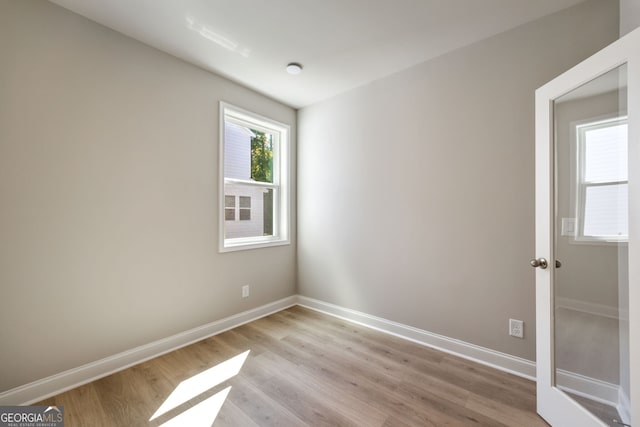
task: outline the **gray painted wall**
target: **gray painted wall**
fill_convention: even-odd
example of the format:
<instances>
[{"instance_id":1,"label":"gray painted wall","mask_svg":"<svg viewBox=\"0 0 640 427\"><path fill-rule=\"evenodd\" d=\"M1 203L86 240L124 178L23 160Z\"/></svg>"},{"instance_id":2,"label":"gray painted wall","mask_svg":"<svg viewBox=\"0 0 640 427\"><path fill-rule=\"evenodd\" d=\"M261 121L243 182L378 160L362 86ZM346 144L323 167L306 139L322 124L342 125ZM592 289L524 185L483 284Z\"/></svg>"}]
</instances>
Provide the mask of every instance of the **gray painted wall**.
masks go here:
<instances>
[{"instance_id":1,"label":"gray painted wall","mask_svg":"<svg viewBox=\"0 0 640 427\"><path fill-rule=\"evenodd\" d=\"M0 295L0 392L291 295L295 293L295 245L240 252L218 254L218 107L220 99L291 125L294 136L296 111L135 41L45 1L4 1L0 1ZM241 285L252 284L250 299L241 299Z\"/></svg>"},{"instance_id":2,"label":"gray painted wall","mask_svg":"<svg viewBox=\"0 0 640 427\"><path fill-rule=\"evenodd\" d=\"M527 265L534 252L534 89L615 40L619 33L619 11L616 2L594 0L457 51L318 104L299 111L299 127L298 264L298 293L521 357L535 359L535 306L534 271ZM507 336L509 317L525 320L525 340Z\"/></svg>"},{"instance_id":3,"label":"gray painted wall","mask_svg":"<svg viewBox=\"0 0 640 427\"><path fill-rule=\"evenodd\" d=\"M624 35L636 28L640 27L640 1L636 0L620 0L620 36Z\"/></svg>"}]
</instances>

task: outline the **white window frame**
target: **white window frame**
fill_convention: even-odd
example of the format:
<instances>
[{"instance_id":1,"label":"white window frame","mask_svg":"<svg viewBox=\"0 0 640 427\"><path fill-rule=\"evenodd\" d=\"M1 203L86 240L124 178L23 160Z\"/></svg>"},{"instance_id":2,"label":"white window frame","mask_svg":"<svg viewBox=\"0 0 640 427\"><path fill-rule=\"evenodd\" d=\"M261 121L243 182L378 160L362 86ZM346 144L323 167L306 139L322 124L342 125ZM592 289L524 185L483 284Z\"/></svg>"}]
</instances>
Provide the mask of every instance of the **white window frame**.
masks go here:
<instances>
[{"instance_id":1,"label":"white window frame","mask_svg":"<svg viewBox=\"0 0 640 427\"><path fill-rule=\"evenodd\" d=\"M572 185L572 204L574 205L575 217L575 226L573 242L580 244L613 244L626 243L628 240L628 236L616 237L618 236L588 236L584 235L584 223L586 196L586 191L588 187L605 185L611 185L623 183L628 183L628 181L612 182L594 184L585 182L585 146L585 135L588 130L601 127L614 126L627 123L627 116L624 114L613 116L596 118L579 122L573 124L572 128L574 135L575 144L571 154L574 159L575 171L575 179Z\"/></svg>"},{"instance_id":2,"label":"white window frame","mask_svg":"<svg viewBox=\"0 0 640 427\"><path fill-rule=\"evenodd\" d=\"M286 245L290 244L290 126L240 108L225 102L221 102L219 122L220 131L219 148L219 252L226 252ZM224 164L225 154L225 121L229 121L249 128L274 134L273 178L273 183L260 182L248 180L225 178ZM260 236L236 238L225 238L225 183L233 183L268 189L274 189L273 206L273 216L274 220L272 236ZM235 200L237 206L240 200Z\"/></svg>"}]
</instances>

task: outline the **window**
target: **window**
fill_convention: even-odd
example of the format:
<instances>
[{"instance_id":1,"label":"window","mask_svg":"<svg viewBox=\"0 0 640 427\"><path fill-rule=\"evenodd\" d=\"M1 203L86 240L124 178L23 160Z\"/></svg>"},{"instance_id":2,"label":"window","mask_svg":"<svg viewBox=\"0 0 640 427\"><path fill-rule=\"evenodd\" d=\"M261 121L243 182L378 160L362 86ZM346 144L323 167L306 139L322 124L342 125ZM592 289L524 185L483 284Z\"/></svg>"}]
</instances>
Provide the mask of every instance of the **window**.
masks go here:
<instances>
[{"instance_id":1,"label":"window","mask_svg":"<svg viewBox=\"0 0 640 427\"><path fill-rule=\"evenodd\" d=\"M239 199L239 218L241 221L246 220L251 220L251 197L245 196L240 196Z\"/></svg>"},{"instance_id":2,"label":"window","mask_svg":"<svg viewBox=\"0 0 640 427\"><path fill-rule=\"evenodd\" d=\"M622 242L628 240L628 127L626 117L619 117L576 126L577 146L577 225L576 241Z\"/></svg>"},{"instance_id":3,"label":"window","mask_svg":"<svg viewBox=\"0 0 640 427\"><path fill-rule=\"evenodd\" d=\"M225 195L225 221L235 221L237 217L241 221L251 221L251 196L245 196ZM239 199L239 203L236 203L236 199Z\"/></svg>"},{"instance_id":4,"label":"window","mask_svg":"<svg viewBox=\"0 0 640 427\"><path fill-rule=\"evenodd\" d=\"M288 244L289 226L289 130L288 126L237 108L225 103L221 103L220 174L220 204L221 208L220 233L220 251L227 251Z\"/></svg>"},{"instance_id":5,"label":"window","mask_svg":"<svg viewBox=\"0 0 640 427\"><path fill-rule=\"evenodd\" d=\"M232 195L225 195L225 220L227 221L231 221L235 220L236 216L235 217L236 205L236 196Z\"/></svg>"}]
</instances>

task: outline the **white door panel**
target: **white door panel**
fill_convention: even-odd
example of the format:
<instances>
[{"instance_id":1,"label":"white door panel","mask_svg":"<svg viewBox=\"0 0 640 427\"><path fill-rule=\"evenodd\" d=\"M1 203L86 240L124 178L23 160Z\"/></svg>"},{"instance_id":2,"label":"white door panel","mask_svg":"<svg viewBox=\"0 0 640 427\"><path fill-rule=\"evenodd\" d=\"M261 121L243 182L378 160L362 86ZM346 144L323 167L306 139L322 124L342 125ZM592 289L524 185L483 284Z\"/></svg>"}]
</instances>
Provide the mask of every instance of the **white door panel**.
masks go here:
<instances>
[{"instance_id":1,"label":"white door panel","mask_svg":"<svg viewBox=\"0 0 640 427\"><path fill-rule=\"evenodd\" d=\"M536 266L537 389L539 413L553 426L603 426L640 421L638 398L640 389L640 235L640 28L540 88L536 92L536 253L531 265Z\"/></svg>"}]
</instances>

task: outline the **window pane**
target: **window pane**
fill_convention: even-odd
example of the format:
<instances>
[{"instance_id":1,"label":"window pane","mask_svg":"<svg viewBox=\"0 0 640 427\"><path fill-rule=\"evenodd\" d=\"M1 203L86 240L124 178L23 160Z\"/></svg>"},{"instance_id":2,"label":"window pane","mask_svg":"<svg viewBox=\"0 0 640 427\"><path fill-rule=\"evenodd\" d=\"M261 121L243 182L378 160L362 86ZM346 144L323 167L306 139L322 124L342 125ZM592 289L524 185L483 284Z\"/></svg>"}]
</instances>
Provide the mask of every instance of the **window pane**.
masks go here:
<instances>
[{"instance_id":1,"label":"window pane","mask_svg":"<svg viewBox=\"0 0 640 427\"><path fill-rule=\"evenodd\" d=\"M235 201L236 197L232 195L225 195L225 207L235 207Z\"/></svg>"},{"instance_id":2,"label":"window pane","mask_svg":"<svg viewBox=\"0 0 640 427\"><path fill-rule=\"evenodd\" d=\"M264 235L271 236L274 232L274 189L269 189L263 193L263 225Z\"/></svg>"},{"instance_id":3,"label":"window pane","mask_svg":"<svg viewBox=\"0 0 640 427\"><path fill-rule=\"evenodd\" d=\"M232 209L226 208L225 211L225 220L230 221L236 220L235 219L235 210L233 207Z\"/></svg>"},{"instance_id":4,"label":"window pane","mask_svg":"<svg viewBox=\"0 0 640 427\"><path fill-rule=\"evenodd\" d=\"M242 222L243 221L251 220L251 209L242 209L242 207L239 211L239 218Z\"/></svg>"},{"instance_id":5,"label":"window pane","mask_svg":"<svg viewBox=\"0 0 640 427\"><path fill-rule=\"evenodd\" d=\"M592 183L599 183L620 181L624 181L628 180L627 166L627 132L628 128L627 124L620 124L616 125L585 130L585 182Z\"/></svg>"},{"instance_id":6,"label":"window pane","mask_svg":"<svg viewBox=\"0 0 640 427\"><path fill-rule=\"evenodd\" d=\"M251 139L254 135L252 131L247 128L225 120L225 125L224 134L225 138L224 143L224 177L228 178L249 180L251 176Z\"/></svg>"},{"instance_id":7,"label":"window pane","mask_svg":"<svg viewBox=\"0 0 640 427\"><path fill-rule=\"evenodd\" d=\"M251 140L251 179L256 181L273 183L273 166L274 144L274 138L272 134L254 130L252 130L255 136Z\"/></svg>"},{"instance_id":8,"label":"window pane","mask_svg":"<svg viewBox=\"0 0 640 427\"><path fill-rule=\"evenodd\" d=\"M262 187L236 183L226 183L225 188L225 194L235 194L239 195L238 200L239 207L238 212L239 221L225 223L225 238L240 238L268 236L273 235L273 229L265 229L265 217L273 218L273 204L265 206L265 194L273 193L273 189L266 189Z\"/></svg>"},{"instance_id":9,"label":"window pane","mask_svg":"<svg viewBox=\"0 0 640 427\"><path fill-rule=\"evenodd\" d=\"M240 197L239 204L240 208L251 208L251 197L241 196Z\"/></svg>"},{"instance_id":10,"label":"window pane","mask_svg":"<svg viewBox=\"0 0 640 427\"><path fill-rule=\"evenodd\" d=\"M584 230L584 235L594 237L627 238L628 234L628 184L619 184L615 185L590 186L586 188L585 201Z\"/></svg>"},{"instance_id":11,"label":"window pane","mask_svg":"<svg viewBox=\"0 0 640 427\"><path fill-rule=\"evenodd\" d=\"M226 178L249 180L273 183L273 176L274 135L257 130L229 121L225 121L224 173Z\"/></svg>"}]
</instances>

